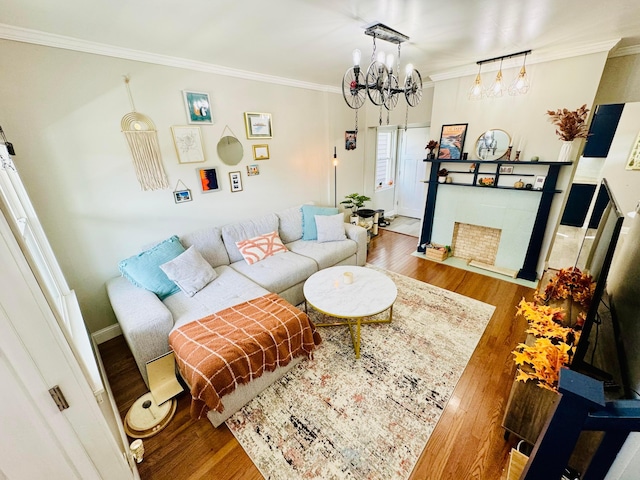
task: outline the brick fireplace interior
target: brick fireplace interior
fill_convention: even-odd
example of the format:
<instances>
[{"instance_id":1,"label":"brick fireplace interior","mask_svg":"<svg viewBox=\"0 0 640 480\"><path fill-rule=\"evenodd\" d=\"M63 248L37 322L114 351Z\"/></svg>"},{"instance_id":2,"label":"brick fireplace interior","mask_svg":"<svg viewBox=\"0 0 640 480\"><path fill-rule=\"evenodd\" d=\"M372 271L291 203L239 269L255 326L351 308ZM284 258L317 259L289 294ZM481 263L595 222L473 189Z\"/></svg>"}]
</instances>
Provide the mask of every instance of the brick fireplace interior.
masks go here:
<instances>
[{"instance_id":1,"label":"brick fireplace interior","mask_svg":"<svg viewBox=\"0 0 640 480\"><path fill-rule=\"evenodd\" d=\"M452 243L452 250L453 256L469 260L475 260L490 265L495 265L497 255L501 236L501 229L458 222L455 222Z\"/></svg>"}]
</instances>

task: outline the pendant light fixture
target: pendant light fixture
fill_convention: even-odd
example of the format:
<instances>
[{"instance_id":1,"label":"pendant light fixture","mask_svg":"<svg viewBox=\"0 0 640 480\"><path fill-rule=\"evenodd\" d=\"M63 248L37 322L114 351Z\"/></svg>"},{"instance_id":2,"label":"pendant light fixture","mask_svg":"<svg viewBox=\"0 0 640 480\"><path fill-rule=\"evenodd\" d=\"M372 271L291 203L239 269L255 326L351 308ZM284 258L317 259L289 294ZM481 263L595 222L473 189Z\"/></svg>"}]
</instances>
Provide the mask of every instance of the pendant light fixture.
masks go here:
<instances>
[{"instance_id":1,"label":"pendant light fixture","mask_svg":"<svg viewBox=\"0 0 640 480\"><path fill-rule=\"evenodd\" d=\"M481 73L480 75L481 69L481 64L482 63L478 62L479 66L478 74L476 76L474 83L470 89L468 96L470 100L479 100L485 97L486 93L483 84L482 86Z\"/></svg>"},{"instance_id":2,"label":"pendant light fixture","mask_svg":"<svg viewBox=\"0 0 640 480\"><path fill-rule=\"evenodd\" d=\"M408 108L417 106L422 97L422 79L420 73L409 64L405 69L405 79L400 85L400 54L401 44L407 41L409 37L382 24L376 24L364 30L366 35L373 37L373 50L369 67L365 70L360 66L361 54L360 50L355 50L353 56L353 66L348 69L343 77L342 90L344 99L348 106L356 111L356 133L357 131L357 110L363 106L368 96L372 104L380 107L380 124L382 124L382 107L386 108L387 112L394 109L398 102L398 96L404 96L407 104L407 111L405 117L405 125L408 114ZM398 45L397 59L392 54L386 55L382 52L376 52L376 38Z\"/></svg>"},{"instance_id":3,"label":"pendant light fixture","mask_svg":"<svg viewBox=\"0 0 640 480\"><path fill-rule=\"evenodd\" d=\"M487 97L495 98L503 96L506 89L510 95L526 94L530 86L525 66L526 62L526 56L531 53L531 50L524 51L497 57L476 62L479 66L478 74L476 76L473 84L469 90L468 97L471 100L476 100ZM524 55L524 61L519 73L507 89L505 86L502 70L503 60ZM500 61L500 67L493 83L487 90L482 86L481 72L481 68L483 64L499 61Z\"/></svg>"},{"instance_id":4,"label":"pendant light fixture","mask_svg":"<svg viewBox=\"0 0 640 480\"><path fill-rule=\"evenodd\" d=\"M526 94L528 91L530 86L528 78L526 71L526 59L528 52L524 54L524 59L523 64L518 75L514 80L509 87L508 91L510 95Z\"/></svg>"},{"instance_id":5,"label":"pendant light fixture","mask_svg":"<svg viewBox=\"0 0 640 480\"><path fill-rule=\"evenodd\" d=\"M500 66L497 74L495 79L493 83L487 92L489 97L501 97L504 92L503 78L502 69L502 64L503 60L501 57L500 62Z\"/></svg>"}]
</instances>

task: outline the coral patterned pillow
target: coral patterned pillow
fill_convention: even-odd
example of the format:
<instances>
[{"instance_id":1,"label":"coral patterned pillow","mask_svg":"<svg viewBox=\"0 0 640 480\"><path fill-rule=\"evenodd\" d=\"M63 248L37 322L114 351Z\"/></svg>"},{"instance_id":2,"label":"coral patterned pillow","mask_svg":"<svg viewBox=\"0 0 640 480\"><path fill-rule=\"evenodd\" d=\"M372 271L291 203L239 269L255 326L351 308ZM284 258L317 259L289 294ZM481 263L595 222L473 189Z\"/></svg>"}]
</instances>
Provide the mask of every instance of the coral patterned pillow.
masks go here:
<instances>
[{"instance_id":1,"label":"coral patterned pillow","mask_svg":"<svg viewBox=\"0 0 640 480\"><path fill-rule=\"evenodd\" d=\"M287 251L287 249L280 239L277 231L276 231L249 239L238 242L235 243L246 262L250 265L270 256Z\"/></svg>"}]
</instances>

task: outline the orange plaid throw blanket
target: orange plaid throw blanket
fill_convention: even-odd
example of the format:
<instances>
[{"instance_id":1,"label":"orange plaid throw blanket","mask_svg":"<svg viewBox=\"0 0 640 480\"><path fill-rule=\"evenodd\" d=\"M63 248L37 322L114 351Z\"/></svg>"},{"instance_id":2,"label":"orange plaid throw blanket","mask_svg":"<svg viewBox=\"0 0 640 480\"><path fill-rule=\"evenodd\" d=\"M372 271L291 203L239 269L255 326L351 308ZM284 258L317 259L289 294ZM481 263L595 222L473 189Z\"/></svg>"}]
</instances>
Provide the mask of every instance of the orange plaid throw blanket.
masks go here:
<instances>
[{"instance_id":1,"label":"orange plaid throw blanket","mask_svg":"<svg viewBox=\"0 0 640 480\"><path fill-rule=\"evenodd\" d=\"M305 355L310 358L315 347L321 343L321 337L306 314L275 294L269 294L253 300L231 307L199 320L183 325L170 334L169 343L176 355L178 367L183 377L190 386L192 395L191 414L193 418L202 418L210 408L221 413L224 408L221 397L235 390L238 385L247 383L267 371L272 371L281 366L286 366L294 357Z\"/></svg>"}]
</instances>

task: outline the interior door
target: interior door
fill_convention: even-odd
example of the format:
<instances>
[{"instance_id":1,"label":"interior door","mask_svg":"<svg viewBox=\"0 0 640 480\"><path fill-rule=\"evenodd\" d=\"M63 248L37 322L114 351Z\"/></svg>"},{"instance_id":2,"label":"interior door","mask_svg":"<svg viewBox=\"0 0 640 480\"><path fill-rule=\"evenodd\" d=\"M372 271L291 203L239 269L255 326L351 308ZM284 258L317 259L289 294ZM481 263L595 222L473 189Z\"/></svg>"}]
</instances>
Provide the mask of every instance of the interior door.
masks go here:
<instances>
[{"instance_id":1,"label":"interior door","mask_svg":"<svg viewBox=\"0 0 640 480\"><path fill-rule=\"evenodd\" d=\"M137 476L121 452L102 414L91 389L62 332L0 209L0 386L0 478L97 479L121 480ZM55 386L59 386L68 404L68 408L60 411L48 392Z\"/></svg>"},{"instance_id":2,"label":"interior door","mask_svg":"<svg viewBox=\"0 0 640 480\"><path fill-rule=\"evenodd\" d=\"M421 219L424 209L424 193L425 185L422 181L425 176L425 165L423 161L426 155L425 146L428 141L430 131L430 127L418 127L405 130L399 130L401 136L399 144L398 160L397 164L395 210L398 215Z\"/></svg>"}]
</instances>

